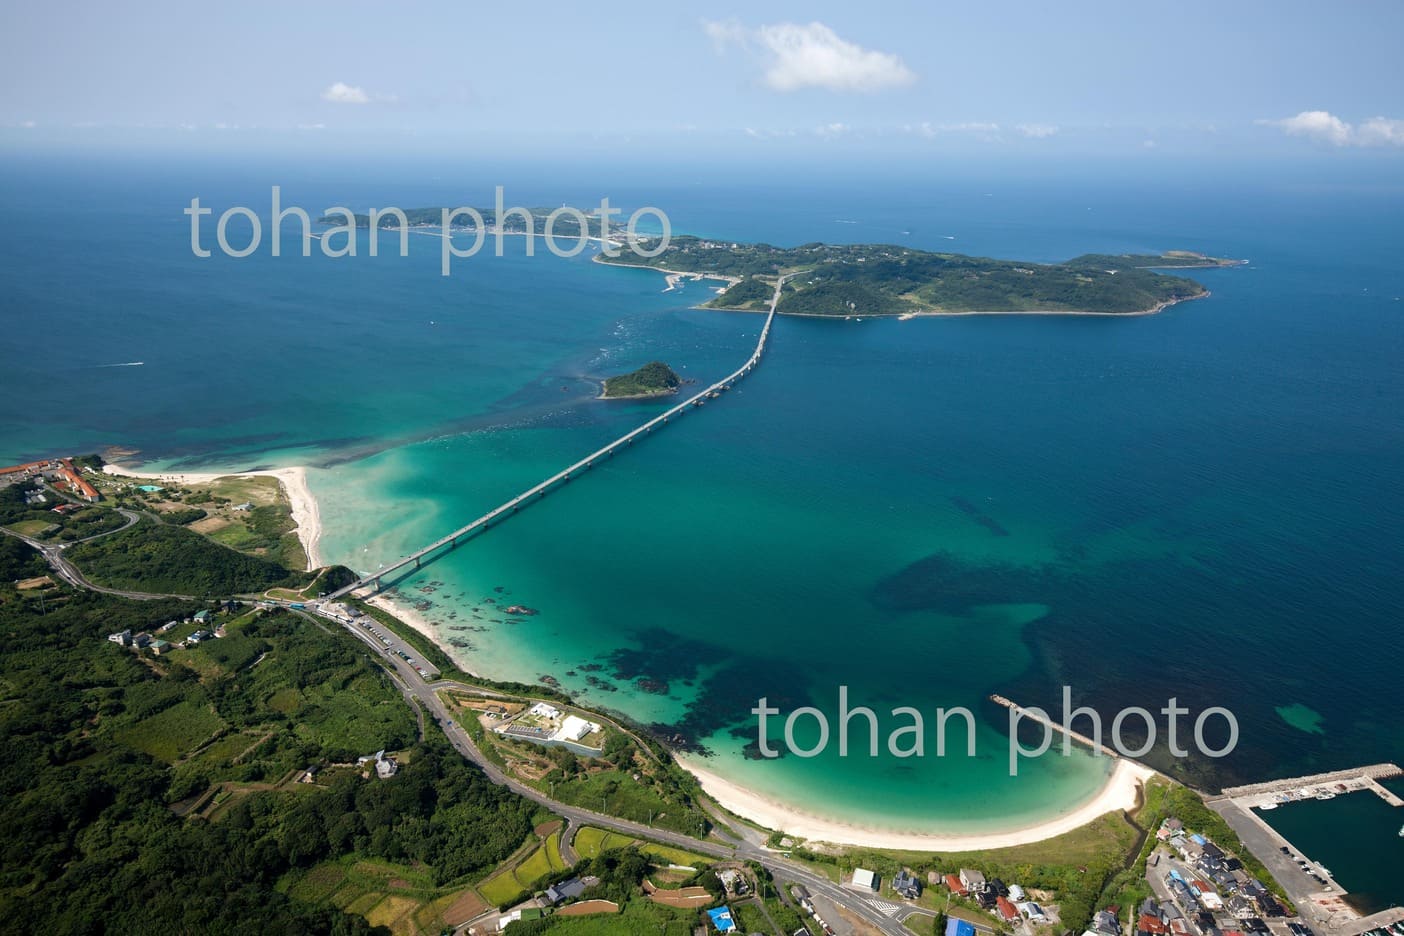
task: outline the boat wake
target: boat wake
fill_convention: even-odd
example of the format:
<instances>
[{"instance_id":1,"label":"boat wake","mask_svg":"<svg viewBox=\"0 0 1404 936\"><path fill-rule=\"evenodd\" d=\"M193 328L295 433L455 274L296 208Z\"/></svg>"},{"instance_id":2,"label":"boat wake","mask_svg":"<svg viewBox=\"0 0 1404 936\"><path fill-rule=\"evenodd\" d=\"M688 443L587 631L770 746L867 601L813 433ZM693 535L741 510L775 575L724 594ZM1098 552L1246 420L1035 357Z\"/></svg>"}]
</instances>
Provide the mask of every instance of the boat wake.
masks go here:
<instances>
[{"instance_id":1,"label":"boat wake","mask_svg":"<svg viewBox=\"0 0 1404 936\"><path fill-rule=\"evenodd\" d=\"M95 365L95 367L102 368L143 366L145 362L125 362L123 363L118 363Z\"/></svg>"}]
</instances>

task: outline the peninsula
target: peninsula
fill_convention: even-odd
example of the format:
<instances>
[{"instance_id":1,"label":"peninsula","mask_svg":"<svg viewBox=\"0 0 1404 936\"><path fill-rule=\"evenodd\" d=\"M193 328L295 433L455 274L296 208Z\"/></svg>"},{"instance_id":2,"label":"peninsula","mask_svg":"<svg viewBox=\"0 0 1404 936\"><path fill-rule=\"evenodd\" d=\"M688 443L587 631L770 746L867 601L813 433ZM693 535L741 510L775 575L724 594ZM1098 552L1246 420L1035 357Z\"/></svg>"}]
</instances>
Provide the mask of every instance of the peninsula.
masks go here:
<instances>
[{"instance_id":1,"label":"peninsula","mask_svg":"<svg viewBox=\"0 0 1404 936\"><path fill-rule=\"evenodd\" d=\"M665 363L653 361L630 373L609 377L604 380L600 399L641 399L674 394L681 385L681 378Z\"/></svg>"}]
</instances>

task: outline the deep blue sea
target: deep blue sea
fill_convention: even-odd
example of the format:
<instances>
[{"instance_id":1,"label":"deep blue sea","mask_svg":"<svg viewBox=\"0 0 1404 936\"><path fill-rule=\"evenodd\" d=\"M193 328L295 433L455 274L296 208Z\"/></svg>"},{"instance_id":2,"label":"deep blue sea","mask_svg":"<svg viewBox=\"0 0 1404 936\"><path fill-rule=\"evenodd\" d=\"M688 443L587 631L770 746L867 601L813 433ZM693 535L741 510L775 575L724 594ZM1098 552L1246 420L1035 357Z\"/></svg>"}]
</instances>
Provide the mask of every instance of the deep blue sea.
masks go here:
<instances>
[{"instance_id":1,"label":"deep blue sea","mask_svg":"<svg viewBox=\"0 0 1404 936\"><path fill-rule=\"evenodd\" d=\"M660 358L700 382L726 374L748 355L761 318L696 310L706 286L664 292L661 276L522 252L460 261L452 278L439 277L438 238L412 237L411 257L303 258L194 259L183 209L193 195L217 210L243 203L267 213L269 185L282 184L284 203L320 208L490 203L493 184L506 184L509 204L655 204L683 231L737 240L882 242L1031 261L1184 248L1251 261L1244 267L1194 272L1214 295L1149 317L971 317L909 321L779 321L764 365L722 401L705 407L402 585L473 670L531 682L548 674L591 701L680 733L713 753L717 772L812 811L893 829L1001 828L1076 807L1106 772L1091 758L1043 759L1010 781L1001 752L1004 713L983 700L991 691L1055 710L1063 684L1108 716L1124 706L1229 707L1241 729L1232 755L1172 762L1162 745L1148 759L1203 787L1404 758L1400 697L1404 435L1404 195L1397 177L1339 179L1319 172L1018 172L807 174L744 180L691 170L663 184L524 169L502 174L385 165L332 175L218 164L92 166L12 159L1 179L0 291L0 462L119 446L150 462L196 468L308 463L323 512L326 558L369 570L451 530L658 411L659 403L597 403L595 379ZM757 697L833 711L838 684L874 707L967 705L981 717L975 760L743 759ZM543 613L516 625L481 609L497 587Z\"/></svg>"}]
</instances>

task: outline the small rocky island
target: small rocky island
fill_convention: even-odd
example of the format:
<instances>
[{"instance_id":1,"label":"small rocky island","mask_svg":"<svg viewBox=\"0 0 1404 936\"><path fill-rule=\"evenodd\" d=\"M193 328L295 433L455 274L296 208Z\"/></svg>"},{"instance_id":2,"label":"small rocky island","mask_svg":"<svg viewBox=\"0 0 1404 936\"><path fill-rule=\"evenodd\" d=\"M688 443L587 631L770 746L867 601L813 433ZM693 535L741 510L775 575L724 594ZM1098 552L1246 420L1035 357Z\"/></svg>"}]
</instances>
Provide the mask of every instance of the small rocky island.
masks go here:
<instances>
[{"instance_id":1,"label":"small rocky island","mask_svg":"<svg viewBox=\"0 0 1404 936\"><path fill-rule=\"evenodd\" d=\"M653 361L630 373L605 378L600 399L640 399L666 395L676 393L682 382L680 377L665 363Z\"/></svg>"}]
</instances>

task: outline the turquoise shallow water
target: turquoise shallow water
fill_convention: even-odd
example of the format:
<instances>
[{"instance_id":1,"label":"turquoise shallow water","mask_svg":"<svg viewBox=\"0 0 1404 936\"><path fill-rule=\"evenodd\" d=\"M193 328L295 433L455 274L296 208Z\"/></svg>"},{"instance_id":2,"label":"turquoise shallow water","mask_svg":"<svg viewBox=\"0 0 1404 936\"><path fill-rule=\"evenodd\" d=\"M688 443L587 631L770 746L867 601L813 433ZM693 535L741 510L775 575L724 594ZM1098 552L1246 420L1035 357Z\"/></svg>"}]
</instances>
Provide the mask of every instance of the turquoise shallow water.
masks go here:
<instances>
[{"instance_id":1,"label":"turquoise shallow water","mask_svg":"<svg viewBox=\"0 0 1404 936\"><path fill-rule=\"evenodd\" d=\"M977 318L904 322L781 320L764 365L723 400L697 411L401 585L473 670L532 682L544 675L714 753L715 770L811 810L905 830L1008 827L1074 807L1097 787L1104 765L1087 758L1045 758L1007 778L1003 711L983 701L991 691L1054 708L1064 683L1109 715L1122 705L1230 706L1242 726L1234 755L1173 765L1186 777L1209 785L1398 758L1404 742L1391 687L1397 682L1401 438L1399 195L1387 185L1357 193L1267 182L1234 190L1088 184L1073 180L1035 185L915 182L898 186L653 189L636 196L668 208L679 228L744 240L873 239L1048 261L1083 252L1188 248L1253 259L1250 267L1201 273L1215 295L1150 318ZM403 260L194 262L179 209L194 189L256 204L257 180L190 173L101 192L77 267L53 259L71 232L23 223L0 230L0 269L10 298L0 391L27 404L5 411L4 459L118 443L187 467L312 462L328 557L368 571L465 522L658 411L659 403L596 403L590 378L662 358L701 382L726 374L749 353L760 318L690 310L702 287L664 294L661 276L544 257L469 260L447 281L427 250ZM872 707L966 705L980 718L977 758L744 760L756 698L833 710L838 685ZM416 205L468 195L370 178L303 185L301 201ZM95 180L28 169L5 192L21 216ZM62 353L32 355L23 337L68 324ZM485 599L539 607L539 616L509 624ZM1298 704L1321 716L1317 733L1278 714ZM544 204L575 194L536 179Z\"/></svg>"}]
</instances>

